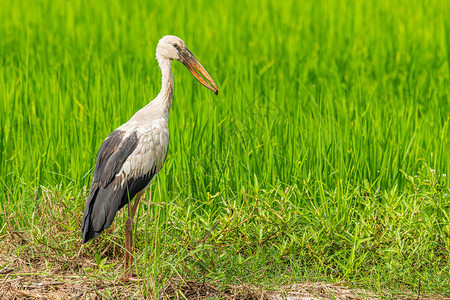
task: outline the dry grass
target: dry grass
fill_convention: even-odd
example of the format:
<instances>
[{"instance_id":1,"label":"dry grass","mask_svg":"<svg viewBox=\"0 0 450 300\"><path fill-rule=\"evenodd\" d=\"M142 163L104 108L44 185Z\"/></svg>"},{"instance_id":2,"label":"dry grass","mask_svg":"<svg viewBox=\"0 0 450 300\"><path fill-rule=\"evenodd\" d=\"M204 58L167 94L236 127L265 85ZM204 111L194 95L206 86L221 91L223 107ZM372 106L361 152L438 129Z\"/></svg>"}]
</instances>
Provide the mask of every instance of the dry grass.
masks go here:
<instances>
[{"instance_id":1,"label":"dry grass","mask_svg":"<svg viewBox=\"0 0 450 300\"><path fill-rule=\"evenodd\" d=\"M49 259L49 257L54 257L55 253L48 255L45 259L43 256L31 258L24 254L16 255L11 252L10 253L2 252L0 262L1 267L0 276L3 277L0 281L0 299L10 299L24 297L50 299L60 299L64 298L77 299L101 299L101 290L108 289L115 290L115 295L122 297L126 297L130 292L126 286L121 285L117 285L113 282L104 281L93 278L84 274L81 268L77 267L84 263L81 259L75 260L68 260L63 262L59 259ZM10 250L14 246L14 242L7 240L5 244L9 245ZM90 259L84 262L87 266L94 264Z\"/></svg>"},{"instance_id":2,"label":"dry grass","mask_svg":"<svg viewBox=\"0 0 450 300\"><path fill-rule=\"evenodd\" d=\"M0 299L28 299L32 298L45 299L102 299L106 298L121 299L144 299L148 297L143 292L139 283L124 284L114 279L98 278L71 270L65 270L64 266L54 263L51 271L47 267L48 261L36 259L31 261L25 257L15 256L9 253L2 252L0 258ZM447 299L439 295L419 295L392 293L387 292L382 295L376 295L370 291L358 288L349 288L343 283L305 282L293 285L280 287L274 290L262 290L255 285L248 284L220 287L211 283L175 278L167 281L161 294L163 299L234 299L245 300L312 299L417 299ZM95 264L90 259L85 264ZM75 266L83 262L73 262ZM11 240L7 240L6 244L11 244Z\"/></svg>"}]
</instances>

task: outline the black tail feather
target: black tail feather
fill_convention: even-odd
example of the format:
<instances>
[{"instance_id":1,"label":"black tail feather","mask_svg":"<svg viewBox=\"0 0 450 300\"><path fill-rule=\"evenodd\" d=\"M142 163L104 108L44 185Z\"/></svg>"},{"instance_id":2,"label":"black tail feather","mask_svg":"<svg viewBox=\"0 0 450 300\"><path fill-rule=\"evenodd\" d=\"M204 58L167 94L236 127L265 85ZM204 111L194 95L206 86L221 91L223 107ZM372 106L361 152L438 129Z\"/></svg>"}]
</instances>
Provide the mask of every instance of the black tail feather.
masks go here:
<instances>
[{"instance_id":1,"label":"black tail feather","mask_svg":"<svg viewBox=\"0 0 450 300\"><path fill-rule=\"evenodd\" d=\"M109 228L118 210L123 198L125 188L117 188L116 190L114 182L106 187L92 186L90 194L87 201L82 224L82 235L83 243L85 243L101 234L105 229Z\"/></svg>"}]
</instances>

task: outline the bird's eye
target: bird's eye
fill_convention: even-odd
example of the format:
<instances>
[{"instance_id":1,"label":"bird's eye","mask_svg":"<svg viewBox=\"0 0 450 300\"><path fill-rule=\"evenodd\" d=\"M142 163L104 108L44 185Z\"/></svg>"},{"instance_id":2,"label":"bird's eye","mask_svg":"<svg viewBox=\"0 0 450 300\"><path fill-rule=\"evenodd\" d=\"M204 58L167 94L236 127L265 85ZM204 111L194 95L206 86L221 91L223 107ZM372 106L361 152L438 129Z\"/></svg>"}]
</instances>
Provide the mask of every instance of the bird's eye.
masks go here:
<instances>
[{"instance_id":1,"label":"bird's eye","mask_svg":"<svg viewBox=\"0 0 450 300\"><path fill-rule=\"evenodd\" d=\"M178 47L177 43L173 43L173 45L175 48L179 48Z\"/></svg>"}]
</instances>

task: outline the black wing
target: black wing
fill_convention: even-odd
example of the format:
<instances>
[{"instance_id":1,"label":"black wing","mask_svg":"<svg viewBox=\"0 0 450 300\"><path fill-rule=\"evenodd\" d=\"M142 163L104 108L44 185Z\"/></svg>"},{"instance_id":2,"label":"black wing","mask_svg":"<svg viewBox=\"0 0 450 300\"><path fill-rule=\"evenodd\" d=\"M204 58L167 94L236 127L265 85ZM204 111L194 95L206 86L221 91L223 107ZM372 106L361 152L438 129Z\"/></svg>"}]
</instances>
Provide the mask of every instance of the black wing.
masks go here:
<instances>
[{"instance_id":1,"label":"black wing","mask_svg":"<svg viewBox=\"0 0 450 300\"><path fill-rule=\"evenodd\" d=\"M97 155L97 161L89 196L87 200L81 229L83 242L84 243L99 235L111 225L116 213L134 197L137 193L145 188L151 180L154 175L154 170L148 174L141 177L130 179L123 185L119 184L122 178L116 176L120 170L123 164L138 145L138 139L135 131L124 139L125 131L116 130L110 134L101 146Z\"/></svg>"}]
</instances>

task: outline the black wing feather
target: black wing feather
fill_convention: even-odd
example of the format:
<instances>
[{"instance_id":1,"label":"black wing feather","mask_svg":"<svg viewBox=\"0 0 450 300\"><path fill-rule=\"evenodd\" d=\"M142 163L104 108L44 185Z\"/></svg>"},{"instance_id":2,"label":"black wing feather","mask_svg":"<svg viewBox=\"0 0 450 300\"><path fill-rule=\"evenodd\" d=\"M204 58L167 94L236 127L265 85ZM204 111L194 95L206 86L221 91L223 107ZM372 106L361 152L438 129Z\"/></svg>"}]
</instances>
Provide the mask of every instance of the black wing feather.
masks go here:
<instances>
[{"instance_id":1,"label":"black wing feather","mask_svg":"<svg viewBox=\"0 0 450 300\"><path fill-rule=\"evenodd\" d=\"M82 238L84 243L99 235L111 225L116 213L134 197L137 193L145 188L151 180L155 174L155 169L149 174L138 178L134 178L128 181L125 185L121 186L120 182L121 178L116 177L122 166L125 161L138 145L138 139L135 132L124 139L125 131L116 130L110 134L102 144L97 155L97 161L89 196L86 203L82 225Z\"/></svg>"}]
</instances>

